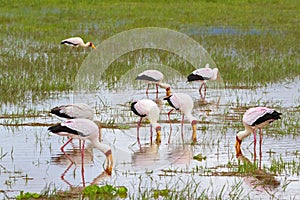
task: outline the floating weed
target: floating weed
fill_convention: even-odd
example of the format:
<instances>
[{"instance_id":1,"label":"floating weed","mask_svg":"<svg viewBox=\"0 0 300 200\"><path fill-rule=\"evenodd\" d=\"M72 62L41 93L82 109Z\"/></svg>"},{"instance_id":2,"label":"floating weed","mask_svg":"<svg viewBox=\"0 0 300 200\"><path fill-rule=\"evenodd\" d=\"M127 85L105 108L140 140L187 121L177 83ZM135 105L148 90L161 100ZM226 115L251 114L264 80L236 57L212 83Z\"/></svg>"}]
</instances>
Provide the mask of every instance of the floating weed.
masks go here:
<instances>
[{"instance_id":1,"label":"floating weed","mask_svg":"<svg viewBox=\"0 0 300 200\"><path fill-rule=\"evenodd\" d=\"M202 161L207 159L207 157L202 155L201 153L199 154L198 154L194 156L193 155L193 159L194 159L201 162Z\"/></svg>"},{"instance_id":2,"label":"floating weed","mask_svg":"<svg viewBox=\"0 0 300 200\"><path fill-rule=\"evenodd\" d=\"M83 197L87 197L90 199L112 199L117 197L122 198L126 198L127 196L127 188L123 186L121 187L115 187L111 185L100 186L94 185L90 185L85 188L82 193L83 195Z\"/></svg>"},{"instance_id":3,"label":"floating weed","mask_svg":"<svg viewBox=\"0 0 300 200\"><path fill-rule=\"evenodd\" d=\"M41 197L41 195L37 193L32 193L28 192L24 193L24 191L20 191L20 194L17 196L16 197L17 200L28 199L37 199Z\"/></svg>"},{"instance_id":4,"label":"floating weed","mask_svg":"<svg viewBox=\"0 0 300 200\"><path fill-rule=\"evenodd\" d=\"M110 185L99 186L95 185L91 185L86 187L82 190L82 188L78 187L74 187L69 191L59 191L55 188L50 190L50 186L45 188L41 193L41 194L21 191L19 192L21 193L14 198L18 199L51 199L68 199L79 198L81 195L85 200L86 198L91 199L107 199L126 198L128 189L127 188L123 186L117 187Z\"/></svg>"},{"instance_id":5,"label":"floating weed","mask_svg":"<svg viewBox=\"0 0 300 200\"><path fill-rule=\"evenodd\" d=\"M157 199L161 196L162 197L166 197L169 195L170 191L167 189L162 189L160 190L153 190L153 196L156 200Z\"/></svg>"}]
</instances>

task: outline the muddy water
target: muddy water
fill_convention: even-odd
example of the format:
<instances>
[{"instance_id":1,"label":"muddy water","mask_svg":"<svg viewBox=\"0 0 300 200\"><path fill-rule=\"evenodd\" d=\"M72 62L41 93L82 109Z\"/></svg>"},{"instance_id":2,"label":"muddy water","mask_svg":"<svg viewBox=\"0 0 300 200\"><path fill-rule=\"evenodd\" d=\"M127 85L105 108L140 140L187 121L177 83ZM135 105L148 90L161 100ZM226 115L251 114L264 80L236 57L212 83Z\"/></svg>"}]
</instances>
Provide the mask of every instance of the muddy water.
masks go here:
<instances>
[{"instance_id":1,"label":"muddy water","mask_svg":"<svg viewBox=\"0 0 300 200\"><path fill-rule=\"evenodd\" d=\"M275 198L283 199L300 198L300 186L299 175L286 170L275 176L275 182L267 184L254 175L245 177L232 173L236 171L238 162L235 153L234 145L236 132L243 127L238 123L247 105L266 105L280 108L282 112L296 110L300 101L299 88L300 80L271 85L265 88L256 90L240 89L218 89L208 88L207 99L201 100L199 96L197 84L186 86L180 82L173 91L189 93L194 99L195 103L194 115L200 120L198 126L198 143L191 146L191 126L185 122L183 129L185 138L181 138L180 114L176 113L172 114L172 135L170 144L166 143L170 133L170 125L167 120L167 113L170 109L162 100L165 94L161 89L157 99L155 93L151 91L148 98L158 101L162 110L160 121L162 128L162 145L150 144L150 125L144 122L140 131L141 147L136 143L136 124L139 119L129 111L129 101L146 97L143 89L138 90L130 89L118 91L101 90L96 93L66 95L34 105L28 105L27 108L40 111L38 116L27 118L0 118L1 141L0 146L0 198L7 198L16 196L21 190L40 193L44 189L58 189L67 190L73 187L81 187L83 183L81 171L81 156L76 139L66 150L73 157L77 164L66 171L70 164L64 155L60 151L60 147L67 139L54 135L50 135L47 131L48 126L60 120L48 115L47 110L57 105L75 102L85 102L94 106L99 113L95 114L95 119L103 122L108 122L120 128L102 128L103 142L112 146L114 161L114 169L111 176L104 173L103 165L105 161L103 154L88 146L85 151L84 170L84 180L86 185L93 183L104 184L106 183L128 187L130 196L137 196L139 190L151 193L151 190L169 188L180 191L187 186L192 191L204 192L212 198L220 195L224 198L231 197L235 194L240 193L239 198L247 196L264 199ZM263 166L269 169L273 160L294 161L299 167L300 134L299 128L297 134L276 135L276 128L270 128L264 136L262 158L255 160ZM245 139L242 145L242 151L249 162L253 163L253 136ZM206 158L200 161L194 160L193 156L200 154ZM2 110L18 110L18 107L5 106ZM262 173L267 177L271 177L270 173L266 169ZM41 125L32 127L33 123ZM17 124L21 126L7 126ZM296 112L295 117L300 117Z\"/></svg>"}]
</instances>

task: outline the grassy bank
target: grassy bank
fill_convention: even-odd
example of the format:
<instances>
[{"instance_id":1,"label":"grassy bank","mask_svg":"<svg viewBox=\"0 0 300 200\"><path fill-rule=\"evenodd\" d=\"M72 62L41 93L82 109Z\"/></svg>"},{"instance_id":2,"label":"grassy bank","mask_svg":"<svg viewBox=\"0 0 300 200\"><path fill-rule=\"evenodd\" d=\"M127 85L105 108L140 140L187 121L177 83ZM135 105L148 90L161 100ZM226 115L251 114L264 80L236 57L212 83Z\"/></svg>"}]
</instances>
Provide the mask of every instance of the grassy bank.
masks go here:
<instances>
[{"instance_id":1,"label":"grassy bank","mask_svg":"<svg viewBox=\"0 0 300 200\"><path fill-rule=\"evenodd\" d=\"M200 1L193 2L187 1L174 2L170 1L146 1L142 2L130 1L125 3L120 1L84 1L80 2L76 1L12 1L2 4L0 11L1 42L0 59L1 77L0 82L1 94L0 103L21 103L25 101L33 101L49 97L51 93L71 90L73 81L78 69L90 50L75 50L60 45L61 40L70 36L82 36L85 40L93 41L96 45L117 33L134 28L154 26L172 29L188 35L200 43L208 51L219 68L227 86L242 86L253 87L287 79L291 79L300 74L299 59L299 12L300 4L297 0L281 1ZM113 63L115 69L124 67L125 61ZM132 67L128 64L125 69ZM132 59L131 65L136 62ZM127 56L130 58L138 56Z\"/></svg>"}]
</instances>

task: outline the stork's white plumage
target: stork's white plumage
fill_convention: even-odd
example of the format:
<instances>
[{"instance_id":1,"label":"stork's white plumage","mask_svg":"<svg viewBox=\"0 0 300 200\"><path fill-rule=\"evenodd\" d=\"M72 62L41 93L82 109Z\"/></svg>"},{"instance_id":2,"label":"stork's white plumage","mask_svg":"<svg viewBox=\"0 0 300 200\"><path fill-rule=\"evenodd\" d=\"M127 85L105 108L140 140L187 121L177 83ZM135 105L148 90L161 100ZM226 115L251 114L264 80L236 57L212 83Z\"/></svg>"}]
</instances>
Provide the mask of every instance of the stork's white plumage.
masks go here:
<instances>
[{"instance_id":1,"label":"stork's white plumage","mask_svg":"<svg viewBox=\"0 0 300 200\"><path fill-rule=\"evenodd\" d=\"M145 70L136 77L136 80L140 80L147 81L147 85L146 94L148 94L149 85L151 84L155 84L156 86L156 93L158 93L158 87L159 85L163 87L164 84L160 85L161 81L163 80L164 76L160 71L156 70Z\"/></svg>"},{"instance_id":2,"label":"stork's white plumage","mask_svg":"<svg viewBox=\"0 0 300 200\"><path fill-rule=\"evenodd\" d=\"M73 159L68 155L65 153L64 148L74 137L83 141L82 144L81 150L82 154L82 163L83 165L84 155L84 145L86 140L90 140L91 144L105 154L107 162L107 166L105 170L109 173L111 173L112 169L113 160L112 158L112 154L110 146L107 145L99 142L99 133L100 131L98 126L92 121L88 119L82 119L78 118L80 119L70 119L66 121L50 127L47 129L51 132L61 136L67 136L70 138L60 149L72 163L74 163Z\"/></svg>"},{"instance_id":3,"label":"stork's white plumage","mask_svg":"<svg viewBox=\"0 0 300 200\"><path fill-rule=\"evenodd\" d=\"M88 47L92 47L93 49L97 49L96 48L92 42L88 42L84 43L83 39L79 37L72 37L61 41L61 44L64 44L70 46L77 47L81 46L79 47L84 47L84 48Z\"/></svg>"},{"instance_id":4,"label":"stork's white plumage","mask_svg":"<svg viewBox=\"0 0 300 200\"><path fill-rule=\"evenodd\" d=\"M256 129L259 129L260 133L260 154L261 152L262 135L262 131L261 129L276 120L281 119L280 115L282 114L276 111L276 110L265 107L254 107L249 109L244 113L243 118L243 124L245 128L245 130L238 132L236 136L236 140L235 149L236 147L237 156L242 154L240 148L242 140L248 136L252 133L254 133L254 152L256 156L255 148L256 150Z\"/></svg>"},{"instance_id":5,"label":"stork's white plumage","mask_svg":"<svg viewBox=\"0 0 300 200\"><path fill-rule=\"evenodd\" d=\"M201 85L199 89L199 94L203 97L205 98L206 94L206 81L209 80L215 80L220 79L219 72L217 68L211 69L210 67L209 69L209 64L206 64L205 68L200 68L195 70L190 74L189 74L187 78L187 82L200 81L201 83ZM202 89L204 86L204 96L202 93Z\"/></svg>"},{"instance_id":6,"label":"stork's white plumage","mask_svg":"<svg viewBox=\"0 0 300 200\"><path fill-rule=\"evenodd\" d=\"M170 122L170 113L175 109L181 112L182 114L182 119L181 123L182 129L183 131L183 127L184 117L186 117L190 123L191 123L193 132L192 135L192 141L195 142L197 141L196 130L197 129L196 127L197 121L195 117L192 114L193 109L194 105L192 98L188 94L180 93L175 93L163 99L166 100L167 100L170 105L170 106L174 107L168 113L168 117ZM171 133L169 137L169 141L170 143L170 139Z\"/></svg>"},{"instance_id":7,"label":"stork's white plumage","mask_svg":"<svg viewBox=\"0 0 300 200\"><path fill-rule=\"evenodd\" d=\"M94 112L92 108L88 105L84 103L75 103L77 104L72 104L59 106L55 107L50 110L50 114L51 113L59 117L66 118L66 119L83 118L92 120L94 117Z\"/></svg>"},{"instance_id":8,"label":"stork's white plumage","mask_svg":"<svg viewBox=\"0 0 300 200\"><path fill-rule=\"evenodd\" d=\"M161 127L157 122L159 118L160 111L157 104L153 101L148 99L142 99L131 103L131 109L136 115L140 116L140 120L137 127L137 139L139 144L140 144L139 135L139 129L143 118L147 118L150 122L151 127L151 142L152 140L152 127L154 127L156 131L157 135L156 140L157 144L161 142L160 134L161 136Z\"/></svg>"}]
</instances>

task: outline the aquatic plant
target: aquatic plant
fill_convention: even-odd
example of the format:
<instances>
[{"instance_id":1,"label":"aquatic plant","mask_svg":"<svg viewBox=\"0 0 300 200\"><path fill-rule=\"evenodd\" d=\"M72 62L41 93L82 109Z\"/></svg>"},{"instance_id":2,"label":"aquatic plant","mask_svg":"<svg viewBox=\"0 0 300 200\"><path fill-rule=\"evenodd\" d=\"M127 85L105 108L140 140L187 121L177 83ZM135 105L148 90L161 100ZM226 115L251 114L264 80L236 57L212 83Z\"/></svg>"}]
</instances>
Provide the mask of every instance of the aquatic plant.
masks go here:
<instances>
[{"instance_id":1,"label":"aquatic plant","mask_svg":"<svg viewBox=\"0 0 300 200\"><path fill-rule=\"evenodd\" d=\"M28 199L37 199L41 197L41 195L37 193L33 193L29 192L24 193L24 191L20 191L20 194L17 196L16 197L17 200Z\"/></svg>"},{"instance_id":2,"label":"aquatic plant","mask_svg":"<svg viewBox=\"0 0 300 200\"><path fill-rule=\"evenodd\" d=\"M82 193L83 195L83 197L87 197L90 199L112 199L117 197L122 198L126 198L127 196L127 188L125 187L115 187L111 185L97 186L99 185L92 185L85 187Z\"/></svg>"}]
</instances>

